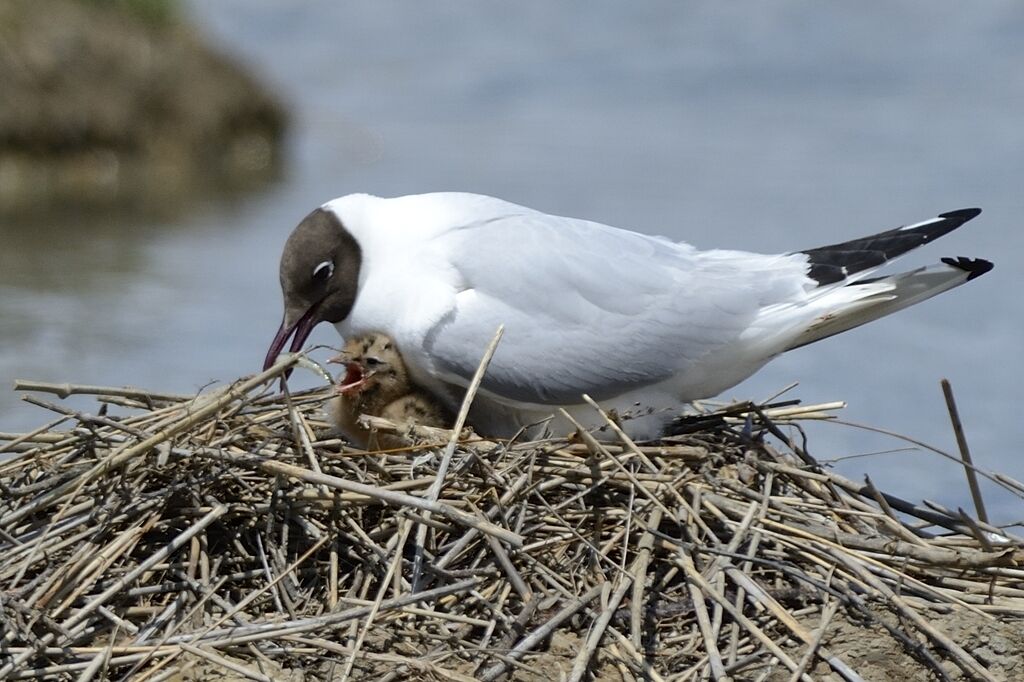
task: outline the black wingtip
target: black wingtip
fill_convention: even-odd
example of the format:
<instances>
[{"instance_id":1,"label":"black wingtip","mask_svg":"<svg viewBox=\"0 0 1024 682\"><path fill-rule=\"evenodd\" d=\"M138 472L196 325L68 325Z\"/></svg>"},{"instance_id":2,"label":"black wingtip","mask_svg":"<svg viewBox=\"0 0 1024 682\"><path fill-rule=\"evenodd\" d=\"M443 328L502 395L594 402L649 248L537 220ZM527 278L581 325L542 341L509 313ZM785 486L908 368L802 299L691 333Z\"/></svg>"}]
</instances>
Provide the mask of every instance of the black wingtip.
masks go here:
<instances>
[{"instance_id":1,"label":"black wingtip","mask_svg":"<svg viewBox=\"0 0 1024 682\"><path fill-rule=\"evenodd\" d=\"M964 257L952 258L941 258L942 262L948 265L962 270L969 273L966 281L970 281L990 271L994 268L994 264L990 261L983 259L973 259Z\"/></svg>"},{"instance_id":2,"label":"black wingtip","mask_svg":"<svg viewBox=\"0 0 1024 682\"><path fill-rule=\"evenodd\" d=\"M964 208L940 214L938 217L958 221L962 224L978 216L983 210L979 208Z\"/></svg>"},{"instance_id":3,"label":"black wingtip","mask_svg":"<svg viewBox=\"0 0 1024 682\"><path fill-rule=\"evenodd\" d=\"M858 239L803 251L809 262L808 276L820 285L828 285L843 281L862 271L875 268L913 249L936 240L961 226L981 213L981 208L964 208L940 214L933 219L900 227Z\"/></svg>"}]
</instances>

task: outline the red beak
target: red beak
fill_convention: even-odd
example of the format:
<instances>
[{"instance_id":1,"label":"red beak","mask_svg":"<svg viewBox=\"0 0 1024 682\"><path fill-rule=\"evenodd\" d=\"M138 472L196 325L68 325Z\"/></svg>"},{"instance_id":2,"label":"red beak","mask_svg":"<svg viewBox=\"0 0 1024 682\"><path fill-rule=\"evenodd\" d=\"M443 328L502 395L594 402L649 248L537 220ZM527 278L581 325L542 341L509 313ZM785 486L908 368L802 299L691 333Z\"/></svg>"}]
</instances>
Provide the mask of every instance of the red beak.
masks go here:
<instances>
[{"instance_id":1,"label":"red beak","mask_svg":"<svg viewBox=\"0 0 1024 682\"><path fill-rule=\"evenodd\" d=\"M289 339L294 335L288 352L294 353L300 350L315 326L321 321L316 315L319 305L315 304L308 309L294 324L288 325L286 316L274 338L266 356L263 369L265 370L271 367ZM285 377L291 374L289 370Z\"/></svg>"}]
</instances>

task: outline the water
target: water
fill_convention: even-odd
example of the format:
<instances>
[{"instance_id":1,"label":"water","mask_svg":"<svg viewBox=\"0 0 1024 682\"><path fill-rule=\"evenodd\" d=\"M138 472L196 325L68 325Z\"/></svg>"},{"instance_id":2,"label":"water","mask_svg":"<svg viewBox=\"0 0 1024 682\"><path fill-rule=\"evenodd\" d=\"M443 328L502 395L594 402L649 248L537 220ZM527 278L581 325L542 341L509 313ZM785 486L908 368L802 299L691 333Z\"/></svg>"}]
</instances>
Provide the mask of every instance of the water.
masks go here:
<instances>
[{"instance_id":1,"label":"water","mask_svg":"<svg viewBox=\"0 0 1024 682\"><path fill-rule=\"evenodd\" d=\"M142 385L165 391L189 391L257 369L280 317L275 263L287 232L311 207L353 190L387 195L450 189L488 193L551 212L578 216L712 246L778 251L811 247L926 218L945 210L980 204L987 212L967 227L903 262L909 266L956 255L990 257L998 267L983 279L898 315L779 359L729 396L761 398L798 379L797 395L808 402L848 400L843 418L902 433L956 451L937 380L951 378L977 464L1024 480L1024 427L1017 413L1024 317L1022 298L1024 138L1024 6L1014 2L857 4L815 3L728 4L571 2L473 3L355 3L222 0L192 4L204 32L258 70L292 102L297 122L286 180L255 197L197 204L172 221L116 219L4 226L0 266L0 378ZM855 479L867 472L879 486L906 497L969 506L959 467L918 450L844 460L837 468ZM901 442L830 424L811 430L811 452L824 460L904 447ZM27 430L50 416L0 392L0 430ZM1005 522L1024 518L1020 501L986 486L991 512ZM315 333L312 342L337 343L327 327Z\"/></svg>"}]
</instances>

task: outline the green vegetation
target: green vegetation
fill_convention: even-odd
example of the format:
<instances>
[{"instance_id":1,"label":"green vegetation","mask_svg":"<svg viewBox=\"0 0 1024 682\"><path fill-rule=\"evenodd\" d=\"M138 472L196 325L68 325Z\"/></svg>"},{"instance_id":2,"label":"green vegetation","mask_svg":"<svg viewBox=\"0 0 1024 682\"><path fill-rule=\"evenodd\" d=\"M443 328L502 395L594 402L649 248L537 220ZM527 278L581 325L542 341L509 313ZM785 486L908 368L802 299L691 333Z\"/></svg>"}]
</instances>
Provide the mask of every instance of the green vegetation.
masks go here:
<instances>
[{"instance_id":1,"label":"green vegetation","mask_svg":"<svg viewBox=\"0 0 1024 682\"><path fill-rule=\"evenodd\" d=\"M175 0L79 0L84 3L115 8L137 18L150 25L158 26L167 24L176 19L179 13L179 2Z\"/></svg>"}]
</instances>

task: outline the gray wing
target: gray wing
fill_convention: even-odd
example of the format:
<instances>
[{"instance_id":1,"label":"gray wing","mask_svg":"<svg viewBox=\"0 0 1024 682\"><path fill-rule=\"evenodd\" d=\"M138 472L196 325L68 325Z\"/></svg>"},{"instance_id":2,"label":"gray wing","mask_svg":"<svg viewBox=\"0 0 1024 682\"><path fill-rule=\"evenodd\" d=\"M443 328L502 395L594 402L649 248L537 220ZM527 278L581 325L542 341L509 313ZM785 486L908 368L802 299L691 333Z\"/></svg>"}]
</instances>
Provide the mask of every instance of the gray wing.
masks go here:
<instances>
[{"instance_id":1,"label":"gray wing","mask_svg":"<svg viewBox=\"0 0 1024 682\"><path fill-rule=\"evenodd\" d=\"M505 324L505 334L487 371L482 390L504 401L547 404L576 404L584 392L599 400L659 382L686 371L709 353L737 342L762 307L798 296L806 282L807 257L771 256L728 251L697 252L693 247L585 221L530 213L481 220L440 236L463 282L452 309L427 335L426 347L442 380L466 385L499 324Z\"/></svg>"}]
</instances>

